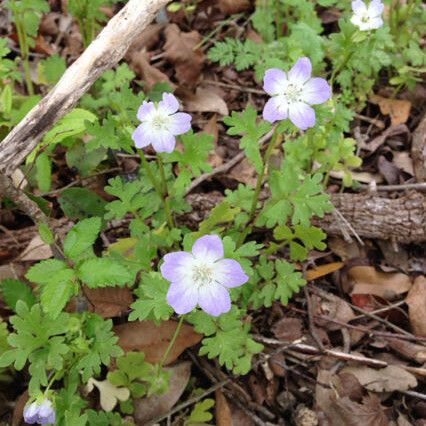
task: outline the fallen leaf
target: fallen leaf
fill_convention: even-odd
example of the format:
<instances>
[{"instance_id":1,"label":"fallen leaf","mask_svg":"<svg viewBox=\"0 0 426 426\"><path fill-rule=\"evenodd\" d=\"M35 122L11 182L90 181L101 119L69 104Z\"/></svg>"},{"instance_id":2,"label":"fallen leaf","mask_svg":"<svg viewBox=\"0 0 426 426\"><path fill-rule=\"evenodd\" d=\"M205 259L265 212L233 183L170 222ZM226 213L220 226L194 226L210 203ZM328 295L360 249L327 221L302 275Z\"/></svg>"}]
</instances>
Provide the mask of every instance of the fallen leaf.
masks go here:
<instances>
[{"instance_id":1,"label":"fallen leaf","mask_svg":"<svg viewBox=\"0 0 426 426\"><path fill-rule=\"evenodd\" d=\"M233 14L242 12L248 10L251 6L250 1L248 0L218 0L218 6L221 12L225 14Z\"/></svg>"},{"instance_id":2,"label":"fallen leaf","mask_svg":"<svg viewBox=\"0 0 426 426\"><path fill-rule=\"evenodd\" d=\"M149 50L155 47L158 43L160 39L160 33L164 26L163 24L155 23L147 26L133 42L129 47L128 52L137 51L141 51L142 49ZM128 58L127 55L126 53L126 58Z\"/></svg>"},{"instance_id":3,"label":"fallen leaf","mask_svg":"<svg viewBox=\"0 0 426 426\"><path fill-rule=\"evenodd\" d=\"M411 175L414 176L414 170L413 161L409 153L405 151L399 152L401 151L398 151L393 153L393 161L394 163L398 168Z\"/></svg>"},{"instance_id":4,"label":"fallen leaf","mask_svg":"<svg viewBox=\"0 0 426 426\"><path fill-rule=\"evenodd\" d=\"M94 387L98 388L100 396L100 405L104 411L109 412L113 410L116 405L118 401L126 401L130 396L130 392L128 388L122 387L117 387L111 383L107 380L102 381L98 381L92 378L90 378L87 383L86 388L86 392L89 393L93 391Z\"/></svg>"},{"instance_id":5,"label":"fallen leaf","mask_svg":"<svg viewBox=\"0 0 426 426\"><path fill-rule=\"evenodd\" d=\"M380 155L377 162L377 165L380 172L384 177L387 183L391 185L393 185L398 184L400 175L401 173L397 166L392 162L387 160L385 156L381 155Z\"/></svg>"},{"instance_id":6,"label":"fallen leaf","mask_svg":"<svg viewBox=\"0 0 426 426\"><path fill-rule=\"evenodd\" d=\"M126 351L141 351L145 353L145 358L147 362L156 363L160 361L169 344L177 326L177 322L169 320L157 325L151 321L136 321L118 325L113 328L119 339L118 344ZM186 349L200 342L203 336L195 332L192 326L184 324L168 357L165 363L167 365L175 361L180 354Z\"/></svg>"},{"instance_id":7,"label":"fallen leaf","mask_svg":"<svg viewBox=\"0 0 426 426\"><path fill-rule=\"evenodd\" d=\"M24 269L21 265L15 264L11 262L6 265L0 266L0 280L6 279L9 278L18 279L24 275Z\"/></svg>"},{"instance_id":8,"label":"fallen leaf","mask_svg":"<svg viewBox=\"0 0 426 426\"><path fill-rule=\"evenodd\" d=\"M35 42L34 51L38 53L50 56L54 53L54 49L52 47L46 40L43 36L39 34L39 35L36 36Z\"/></svg>"},{"instance_id":9,"label":"fallen leaf","mask_svg":"<svg viewBox=\"0 0 426 426\"><path fill-rule=\"evenodd\" d=\"M406 299L407 304L409 309L409 315L410 323L412 327L414 334L421 336L426 337L426 278L423 276L418 276L414 281L414 283L410 290Z\"/></svg>"},{"instance_id":10,"label":"fallen leaf","mask_svg":"<svg viewBox=\"0 0 426 426\"><path fill-rule=\"evenodd\" d=\"M122 288L116 287L97 288L93 289L85 287L84 292L85 295L92 306L94 312L104 318L110 318L120 316L124 313L127 312L133 300L132 291L127 287Z\"/></svg>"},{"instance_id":11,"label":"fallen leaf","mask_svg":"<svg viewBox=\"0 0 426 426\"><path fill-rule=\"evenodd\" d=\"M420 364L426 363L426 350L425 346L404 340L393 338L391 339L387 339L387 344L391 349L407 358L415 361Z\"/></svg>"},{"instance_id":12,"label":"fallen leaf","mask_svg":"<svg viewBox=\"0 0 426 426\"><path fill-rule=\"evenodd\" d=\"M395 126L391 126L384 131L378 136L371 141L367 143L361 141L358 145L360 148L371 152L377 151L376 150L390 137L402 134L410 134L408 127L404 124L400 124Z\"/></svg>"},{"instance_id":13,"label":"fallen leaf","mask_svg":"<svg viewBox=\"0 0 426 426\"><path fill-rule=\"evenodd\" d=\"M228 174L228 176L240 182L250 185L254 187L256 185L257 177L257 173L255 167L251 164L245 157L241 162L239 162L236 166L232 168Z\"/></svg>"},{"instance_id":14,"label":"fallen leaf","mask_svg":"<svg viewBox=\"0 0 426 426\"><path fill-rule=\"evenodd\" d=\"M216 401L215 408L215 412L216 426L233 426L233 422L232 417L231 410L227 400L220 389L215 390L215 397Z\"/></svg>"},{"instance_id":15,"label":"fallen leaf","mask_svg":"<svg viewBox=\"0 0 426 426\"><path fill-rule=\"evenodd\" d=\"M52 251L49 245L44 242L38 234L32 239L24 250L20 257L20 260L25 261L31 261L50 259L53 255Z\"/></svg>"},{"instance_id":16,"label":"fallen leaf","mask_svg":"<svg viewBox=\"0 0 426 426\"><path fill-rule=\"evenodd\" d=\"M181 85L192 87L198 82L205 60L205 56L203 52L198 49L193 49L201 42L202 38L198 31L182 32L176 24L169 24L166 28L164 32L166 39L164 47L164 57L171 62L174 66L176 78Z\"/></svg>"},{"instance_id":17,"label":"fallen leaf","mask_svg":"<svg viewBox=\"0 0 426 426\"><path fill-rule=\"evenodd\" d=\"M358 294L374 295L389 300L395 299L398 295L406 292L411 288L412 284L408 275L401 273L388 273L376 271L372 266L354 266L348 270L348 280L352 287L351 295Z\"/></svg>"},{"instance_id":18,"label":"fallen leaf","mask_svg":"<svg viewBox=\"0 0 426 426\"><path fill-rule=\"evenodd\" d=\"M157 83L166 82L173 88L176 86L172 83L171 83L167 75L162 72L158 69L150 64L149 62L147 53L143 51L135 51L129 55L129 64L131 69L144 80L147 90L151 90L152 87Z\"/></svg>"},{"instance_id":19,"label":"fallen leaf","mask_svg":"<svg viewBox=\"0 0 426 426\"><path fill-rule=\"evenodd\" d=\"M226 117L229 113L228 108L226 103L213 89L197 87L195 95L185 95L183 99L185 106L185 110L189 112L216 112Z\"/></svg>"},{"instance_id":20,"label":"fallen leaf","mask_svg":"<svg viewBox=\"0 0 426 426\"><path fill-rule=\"evenodd\" d=\"M358 242L354 241L350 242L345 241L343 238L337 237L330 237L328 240L328 247L338 256L344 261L345 261L359 257L365 257L364 248L360 246Z\"/></svg>"},{"instance_id":21,"label":"fallen leaf","mask_svg":"<svg viewBox=\"0 0 426 426\"><path fill-rule=\"evenodd\" d=\"M171 368L166 368L171 374L169 383L169 387L166 393L162 395L153 395L149 397L134 400L134 408L135 406L134 416L136 423L142 425L148 423L149 421L166 413L176 404L186 387L190 378L191 366L190 362L183 362Z\"/></svg>"},{"instance_id":22,"label":"fallen leaf","mask_svg":"<svg viewBox=\"0 0 426 426\"><path fill-rule=\"evenodd\" d=\"M402 100L387 98L381 96L375 95L371 95L369 101L375 104L378 104L382 114L386 115L390 115L392 125L396 125L406 123L409 117L411 109L411 102L407 100Z\"/></svg>"},{"instance_id":23,"label":"fallen leaf","mask_svg":"<svg viewBox=\"0 0 426 426\"><path fill-rule=\"evenodd\" d=\"M215 146L215 149L210 151L208 158L208 163L214 168L219 166L223 164L224 160L222 155L220 155L221 147L218 147L217 144L219 136L219 130L217 122L217 116L215 113L208 121L204 127L202 132L209 134L213 136L213 142Z\"/></svg>"},{"instance_id":24,"label":"fallen leaf","mask_svg":"<svg viewBox=\"0 0 426 426\"><path fill-rule=\"evenodd\" d=\"M303 322L300 318L296 318L284 317L273 324L272 331L276 338L284 342L292 342L302 337Z\"/></svg>"},{"instance_id":25,"label":"fallen leaf","mask_svg":"<svg viewBox=\"0 0 426 426\"><path fill-rule=\"evenodd\" d=\"M58 23L60 15L59 13L55 12L50 12L48 13L43 15L43 16L40 23L39 29L39 33L43 35L56 36L59 32L59 28Z\"/></svg>"},{"instance_id":26,"label":"fallen leaf","mask_svg":"<svg viewBox=\"0 0 426 426\"><path fill-rule=\"evenodd\" d=\"M335 320L341 323L346 323L353 319L355 315L352 309L346 301L330 293L327 300L315 295L312 298L314 313L319 316L325 316L331 320ZM342 328L342 325L322 318L315 318L315 322L318 326L326 328L328 330L338 330Z\"/></svg>"},{"instance_id":27,"label":"fallen leaf","mask_svg":"<svg viewBox=\"0 0 426 426\"><path fill-rule=\"evenodd\" d=\"M387 367L379 369L375 369L365 366L353 366L345 367L341 372L353 374L365 388L371 391L378 392L383 392L404 391L417 386L417 380L415 376L399 366L395 365L388 365Z\"/></svg>"},{"instance_id":28,"label":"fallen leaf","mask_svg":"<svg viewBox=\"0 0 426 426\"><path fill-rule=\"evenodd\" d=\"M321 265L313 269L307 270L305 276L307 281L311 281L329 274L335 271L340 269L344 266L344 262L332 262L330 263Z\"/></svg>"}]
</instances>

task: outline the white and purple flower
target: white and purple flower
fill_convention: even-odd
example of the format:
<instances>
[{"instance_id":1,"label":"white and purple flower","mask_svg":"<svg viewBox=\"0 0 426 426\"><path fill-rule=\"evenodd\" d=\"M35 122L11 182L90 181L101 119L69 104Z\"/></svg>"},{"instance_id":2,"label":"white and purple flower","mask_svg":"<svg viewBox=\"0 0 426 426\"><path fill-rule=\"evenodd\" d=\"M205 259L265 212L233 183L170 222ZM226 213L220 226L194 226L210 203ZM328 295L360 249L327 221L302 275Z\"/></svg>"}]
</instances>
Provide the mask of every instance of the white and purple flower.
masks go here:
<instances>
[{"instance_id":1,"label":"white and purple flower","mask_svg":"<svg viewBox=\"0 0 426 426\"><path fill-rule=\"evenodd\" d=\"M218 235L205 235L195 241L191 253L182 251L170 253L164 256L164 262L160 269L164 278L171 282L167 297L168 302L178 314L185 314L191 311L198 305L210 315L218 316L231 310L231 301L228 289L240 286L247 282L249 278L245 273L239 263L233 259L224 258L224 251L222 241Z\"/></svg>"},{"instance_id":2,"label":"white and purple flower","mask_svg":"<svg viewBox=\"0 0 426 426\"><path fill-rule=\"evenodd\" d=\"M192 118L190 114L178 112L179 106L179 102L173 94L167 93L163 93L162 100L157 103L144 101L138 110L137 117L141 122L132 135L134 141L137 148L143 148L151 144L156 152L165 152L170 153L174 150L176 143L176 136L185 133L190 130Z\"/></svg>"},{"instance_id":3,"label":"white and purple flower","mask_svg":"<svg viewBox=\"0 0 426 426\"><path fill-rule=\"evenodd\" d=\"M358 27L360 31L367 31L377 29L383 25L382 13L384 9L384 5L381 0L371 0L367 7L365 2L361 0L356 0L352 2L353 17L351 17L351 21L354 25Z\"/></svg>"},{"instance_id":4,"label":"white and purple flower","mask_svg":"<svg viewBox=\"0 0 426 426\"><path fill-rule=\"evenodd\" d=\"M24 421L29 424L39 424L44 425L51 424L55 424L56 419L56 415L52 403L49 399L44 399L41 403L36 401L26 405L23 412Z\"/></svg>"},{"instance_id":5,"label":"white and purple flower","mask_svg":"<svg viewBox=\"0 0 426 426\"><path fill-rule=\"evenodd\" d=\"M301 57L296 63L287 73L280 69L276 68L268 69L265 74L264 79L264 89L271 97L264 106L263 114L263 118L271 123L289 118L293 124L302 130L315 126L315 111L310 105L320 104L326 102L331 96L331 89L325 78L311 78L312 66L308 57Z\"/></svg>"}]
</instances>

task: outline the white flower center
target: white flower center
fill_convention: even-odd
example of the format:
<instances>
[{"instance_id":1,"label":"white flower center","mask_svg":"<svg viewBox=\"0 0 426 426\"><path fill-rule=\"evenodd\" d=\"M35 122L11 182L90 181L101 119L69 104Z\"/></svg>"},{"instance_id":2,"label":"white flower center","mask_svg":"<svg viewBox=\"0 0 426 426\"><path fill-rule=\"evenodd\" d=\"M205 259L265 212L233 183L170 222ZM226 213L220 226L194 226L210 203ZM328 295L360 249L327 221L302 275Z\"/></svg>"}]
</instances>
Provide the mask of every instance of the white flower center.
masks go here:
<instances>
[{"instance_id":1,"label":"white flower center","mask_svg":"<svg viewBox=\"0 0 426 426\"><path fill-rule=\"evenodd\" d=\"M168 130L171 121L169 116L161 113L157 113L151 117L151 124L154 129L158 131L167 130Z\"/></svg>"},{"instance_id":2,"label":"white flower center","mask_svg":"<svg viewBox=\"0 0 426 426\"><path fill-rule=\"evenodd\" d=\"M302 99L301 99L303 87L300 85L294 83L290 83L286 88L285 93L286 99L287 97L288 102L292 103L301 102Z\"/></svg>"},{"instance_id":3,"label":"white flower center","mask_svg":"<svg viewBox=\"0 0 426 426\"><path fill-rule=\"evenodd\" d=\"M205 285L209 285L213 280L214 275L213 270L213 268L205 264L200 264L198 265L194 265L192 269L192 278L195 284L200 287Z\"/></svg>"},{"instance_id":4,"label":"white flower center","mask_svg":"<svg viewBox=\"0 0 426 426\"><path fill-rule=\"evenodd\" d=\"M369 23L370 21L370 17L368 11L364 11L360 17L360 21L363 23Z\"/></svg>"}]
</instances>

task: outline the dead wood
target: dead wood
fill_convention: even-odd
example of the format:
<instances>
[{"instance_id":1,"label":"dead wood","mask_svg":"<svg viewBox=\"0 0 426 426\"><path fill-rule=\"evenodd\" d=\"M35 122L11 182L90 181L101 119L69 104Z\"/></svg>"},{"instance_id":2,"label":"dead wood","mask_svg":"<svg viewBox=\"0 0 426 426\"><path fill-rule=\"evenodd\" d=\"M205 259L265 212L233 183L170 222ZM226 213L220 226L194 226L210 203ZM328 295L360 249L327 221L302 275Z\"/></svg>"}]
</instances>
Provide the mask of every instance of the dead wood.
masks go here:
<instances>
[{"instance_id":1,"label":"dead wood","mask_svg":"<svg viewBox=\"0 0 426 426\"><path fill-rule=\"evenodd\" d=\"M418 182L426 182L426 116L425 114L420 123L416 129L413 133L412 140L411 154L413 161L413 165L416 178Z\"/></svg>"},{"instance_id":2,"label":"dead wood","mask_svg":"<svg viewBox=\"0 0 426 426\"><path fill-rule=\"evenodd\" d=\"M57 121L73 108L81 97L104 71L114 66L124 55L131 44L154 18L158 10L171 0L130 0L124 8L111 19L103 30L84 52L67 70L52 91L37 104L9 134L2 142L0 146L0 172L10 175L34 149L43 136L53 125Z\"/></svg>"}]
</instances>

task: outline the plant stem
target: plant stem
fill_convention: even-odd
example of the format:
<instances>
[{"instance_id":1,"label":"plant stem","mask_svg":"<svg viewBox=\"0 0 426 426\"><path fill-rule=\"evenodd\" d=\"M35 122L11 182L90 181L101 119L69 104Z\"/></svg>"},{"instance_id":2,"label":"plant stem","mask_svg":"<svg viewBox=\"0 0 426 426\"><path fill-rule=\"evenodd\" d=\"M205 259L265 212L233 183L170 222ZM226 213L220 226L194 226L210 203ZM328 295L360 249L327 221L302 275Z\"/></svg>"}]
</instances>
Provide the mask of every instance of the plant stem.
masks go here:
<instances>
[{"instance_id":1,"label":"plant stem","mask_svg":"<svg viewBox=\"0 0 426 426\"><path fill-rule=\"evenodd\" d=\"M173 336L165 352L164 353L160 362L160 368L163 367L163 366L167 359L173 347L182 327L184 318L184 315L181 315L177 326Z\"/></svg>"},{"instance_id":2,"label":"plant stem","mask_svg":"<svg viewBox=\"0 0 426 426\"><path fill-rule=\"evenodd\" d=\"M20 47L21 53L21 57L24 70L25 80L26 85L28 93L30 96L34 95L34 89L31 77L29 62L29 48L26 35L25 30L21 21L20 17L16 17L16 22L15 22L18 35L18 39Z\"/></svg>"},{"instance_id":3,"label":"plant stem","mask_svg":"<svg viewBox=\"0 0 426 426\"><path fill-rule=\"evenodd\" d=\"M169 203L168 194L163 192L163 186L166 185L163 165L161 164L160 171L162 182L163 183L159 183L153 173L144 153L141 149L137 149L140 156L142 165L146 171L149 179L155 190L160 197L163 203L165 209L168 225L172 230L175 226ZM160 165L161 159L159 163Z\"/></svg>"},{"instance_id":4,"label":"plant stem","mask_svg":"<svg viewBox=\"0 0 426 426\"><path fill-rule=\"evenodd\" d=\"M157 156L157 162L159 167L162 184L162 188L164 200L165 210L167 218L170 228L171 229L175 227L175 224L173 216L170 205L169 193L167 183L163 162L161 158Z\"/></svg>"},{"instance_id":5,"label":"plant stem","mask_svg":"<svg viewBox=\"0 0 426 426\"><path fill-rule=\"evenodd\" d=\"M245 229L241 234L237 244L237 248L242 244L249 233L251 232L252 226L251 226L254 221L256 213L257 206L263 182L268 164L272 153L275 146L280 139L279 134L276 127L273 135L271 140L268 146L263 159L261 172L258 175L256 183L255 191L253 197L247 225Z\"/></svg>"}]
</instances>

